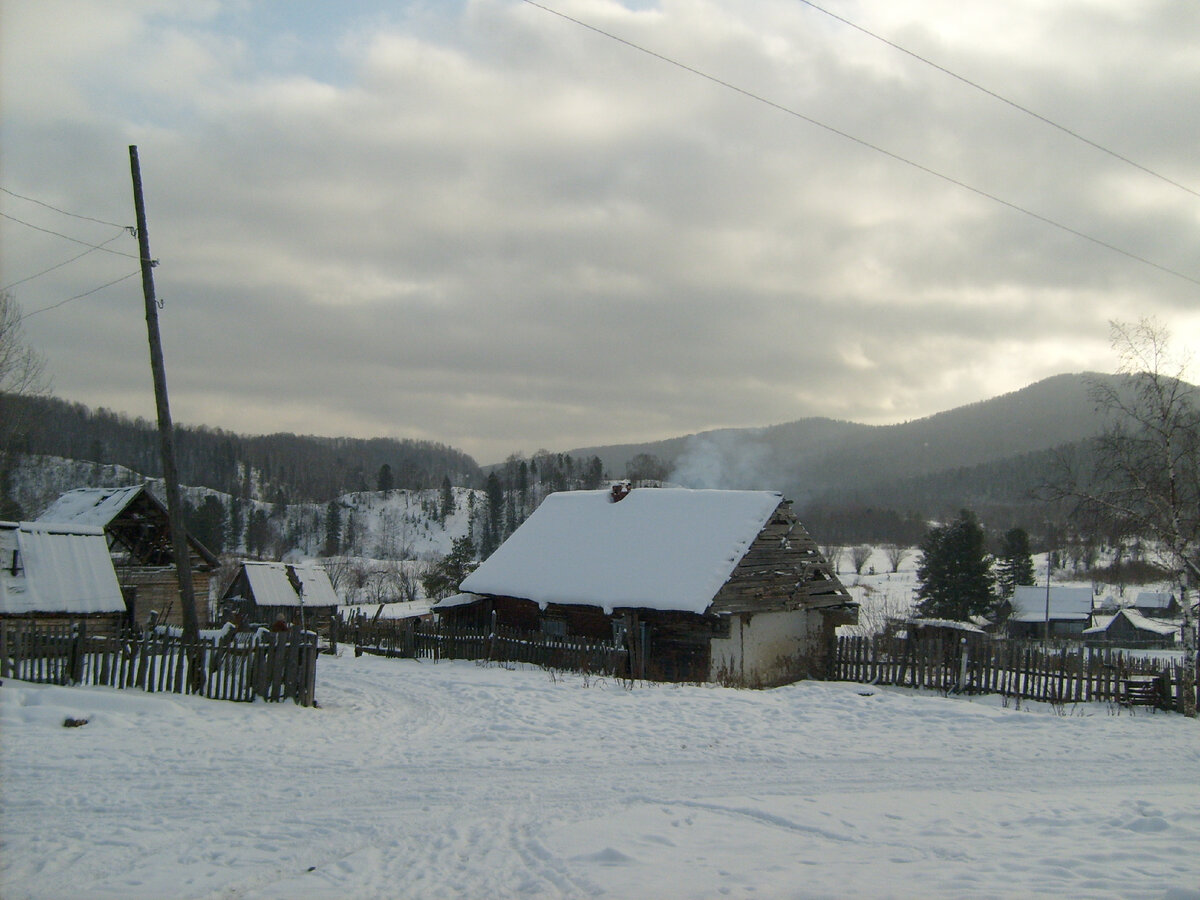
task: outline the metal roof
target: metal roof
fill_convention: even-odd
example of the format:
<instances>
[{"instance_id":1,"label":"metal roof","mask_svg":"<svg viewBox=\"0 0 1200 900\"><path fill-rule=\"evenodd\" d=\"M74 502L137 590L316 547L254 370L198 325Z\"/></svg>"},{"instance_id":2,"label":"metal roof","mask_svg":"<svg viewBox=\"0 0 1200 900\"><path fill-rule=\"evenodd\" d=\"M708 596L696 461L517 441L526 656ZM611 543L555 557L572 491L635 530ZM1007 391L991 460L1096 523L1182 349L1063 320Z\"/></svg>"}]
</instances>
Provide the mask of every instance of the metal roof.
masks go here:
<instances>
[{"instance_id":1,"label":"metal roof","mask_svg":"<svg viewBox=\"0 0 1200 900\"><path fill-rule=\"evenodd\" d=\"M126 608L109 553L103 530L99 526L0 522L0 613L11 615L39 613L90 614L124 612Z\"/></svg>"}]
</instances>

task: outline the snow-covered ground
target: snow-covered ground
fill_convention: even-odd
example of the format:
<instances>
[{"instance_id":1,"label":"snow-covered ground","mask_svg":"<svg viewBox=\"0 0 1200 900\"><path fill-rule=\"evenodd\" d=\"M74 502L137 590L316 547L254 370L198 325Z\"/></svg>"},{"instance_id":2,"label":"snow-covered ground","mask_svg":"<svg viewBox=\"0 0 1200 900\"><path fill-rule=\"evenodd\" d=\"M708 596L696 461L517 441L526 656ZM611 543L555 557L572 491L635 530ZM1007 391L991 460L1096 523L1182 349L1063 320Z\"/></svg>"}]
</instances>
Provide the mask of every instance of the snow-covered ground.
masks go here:
<instances>
[{"instance_id":1,"label":"snow-covered ground","mask_svg":"<svg viewBox=\"0 0 1200 900\"><path fill-rule=\"evenodd\" d=\"M318 709L6 682L0 689L0 896L7 898L456 898L979 897L1200 898L1200 725L1176 715L1118 712L1101 705L1055 712L838 683L809 682L761 692L694 686L635 685L466 663L436 663L347 656L319 660ZM63 728L66 717L89 719L83 727Z\"/></svg>"}]
</instances>

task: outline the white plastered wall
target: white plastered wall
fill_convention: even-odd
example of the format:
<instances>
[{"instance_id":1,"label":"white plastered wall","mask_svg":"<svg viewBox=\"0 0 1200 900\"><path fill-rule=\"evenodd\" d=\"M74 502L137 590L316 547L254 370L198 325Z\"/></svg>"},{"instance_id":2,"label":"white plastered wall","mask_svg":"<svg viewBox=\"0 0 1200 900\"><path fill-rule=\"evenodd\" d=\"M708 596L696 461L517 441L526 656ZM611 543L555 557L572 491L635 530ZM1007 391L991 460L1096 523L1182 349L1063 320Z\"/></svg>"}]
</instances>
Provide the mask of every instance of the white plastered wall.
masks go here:
<instances>
[{"instance_id":1,"label":"white plastered wall","mask_svg":"<svg viewBox=\"0 0 1200 900\"><path fill-rule=\"evenodd\" d=\"M820 643L822 631L821 613L802 610L792 610L730 616L730 636L711 641L710 680L752 684L756 683L771 684L799 678L803 671L803 661Z\"/></svg>"}]
</instances>

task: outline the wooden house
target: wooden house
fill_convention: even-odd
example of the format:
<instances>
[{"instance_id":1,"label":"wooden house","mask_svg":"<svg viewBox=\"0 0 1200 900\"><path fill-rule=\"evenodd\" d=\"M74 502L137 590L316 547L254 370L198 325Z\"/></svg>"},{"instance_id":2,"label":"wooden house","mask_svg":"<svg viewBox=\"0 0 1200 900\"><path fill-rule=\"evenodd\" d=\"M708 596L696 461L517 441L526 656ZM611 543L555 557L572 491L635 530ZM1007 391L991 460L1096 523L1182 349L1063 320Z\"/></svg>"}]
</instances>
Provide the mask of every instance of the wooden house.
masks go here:
<instances>
[{"instance_id":1,"label":"wooden house","mask_svg":"<svg viewBox=\"0 0 1200 900\"><path fill-rule=\"evenodd\" d=\"M42 625L84 621L93 634L117 634L125 625L127 612L103 532L99 527L28 523L0 522L0 621Z\"/></svg>"},{"instance_id":2,"label":"wooden house","mask_svg":"<svg viewBox=\"0 0 1200 900\"><path fill-rule=\"evenodd\" d=\"M222 596L219 604L222 616L241 625L257 624L279 628L295 625L314 632L327 633L340 601L325 570L315 564L287 564L280 562L243 561L235 577Z\"/></svg>"},{"instance_id":3,"label":"wooden house","mask_svg":"<svg viewBox=\"0 0 1200 900\"><path fill-rule=\"evenodd\" d=\"M167 508L145 485L122 488L82 488L65 493L38 517L38 522L94 526L103 529L132 625L144 626L155 611L158 623L179 626L184 623ZM218 562L218 558L192 536L187 536L198 625L204 626L210 619L208 606L210 583Z\"/></svg>"},{"instance_id":4,"label":"wooden house","mask_svg":"<svg viewBox=\"0 0 1200 900\"><path fill-rule=\"evenodd\" d=\"M1151 618L1174 619L1182 616L1182 607L1175 595L1166 591L1144 591L1138 593L1132 607L1143 616Z\"/></svg>"},{"instance_id":5,"label":"wooden house","mask_svg":"<svg viewBox=\"0 0 1200 900\"><path fill-rule=\"evenodd\" d=\"M1095 645L1131 648L1172 648L1176 646L1176 640L1181 634L1180 624L1150 618L1133 608L1123 608L1111 616L1105 616L1083 632L1085 642Z\"/></svg>"},{"instance_id":6,"label":"wooden house","mask_svg":"<svg viewBox=\"0 0 1200 900\"><path fill-rule=\"evenodd\" d=\"M1090 626L1093 612L1093 594L1089 587L1045 586L1017 586L1010 601L1011 611L1007 621L1008 636L1016 639L1040 640L1047 631L1050 639L1082 639L1083 631Z\"/></svg>"},{"instance_id":7,"label":"wooden house","mask_svg":"<svg viewBox=\"0 0 1200 900\"><path fill-rule=\"evenodd\" d=\"M610 490L553 493L498 549L459 585L474 602L438 605L437 614L450 621L489 616L498 626L622 643L629 649L630 675L662 680L710 681L751 685L779 684L824 672L826 654L836 626L857 622L857 606L781 495L773 492L629 488L619 485Z\"/></svg>"}]
</instances>

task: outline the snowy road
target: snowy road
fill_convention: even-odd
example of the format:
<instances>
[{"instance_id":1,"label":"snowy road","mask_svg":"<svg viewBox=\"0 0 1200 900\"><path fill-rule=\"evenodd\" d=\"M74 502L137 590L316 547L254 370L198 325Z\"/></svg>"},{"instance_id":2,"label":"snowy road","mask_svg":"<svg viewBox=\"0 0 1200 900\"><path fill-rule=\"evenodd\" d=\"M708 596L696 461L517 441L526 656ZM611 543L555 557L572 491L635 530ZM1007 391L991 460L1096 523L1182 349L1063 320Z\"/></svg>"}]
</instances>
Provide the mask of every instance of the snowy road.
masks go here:
<instances>
[{"instance_id":1,"label":"snowy road","mask_svg":"<svg viewBox=\"0 0 1200 900\"><path fill-rule=\"evenodd\" d=\"M319 661L318 709L222 703L163 695L7 683L1 688L0 897L15 898L602 897L1020 897L1035 896L1200 898L1200 726L1174 715L1118 714L1098 705L1059 714L850 685L807 683L767 692L592 682L541 671L347 657ZM66 716L90 719L86 727L62 728Z\"/></svg>"}]
</instances>

